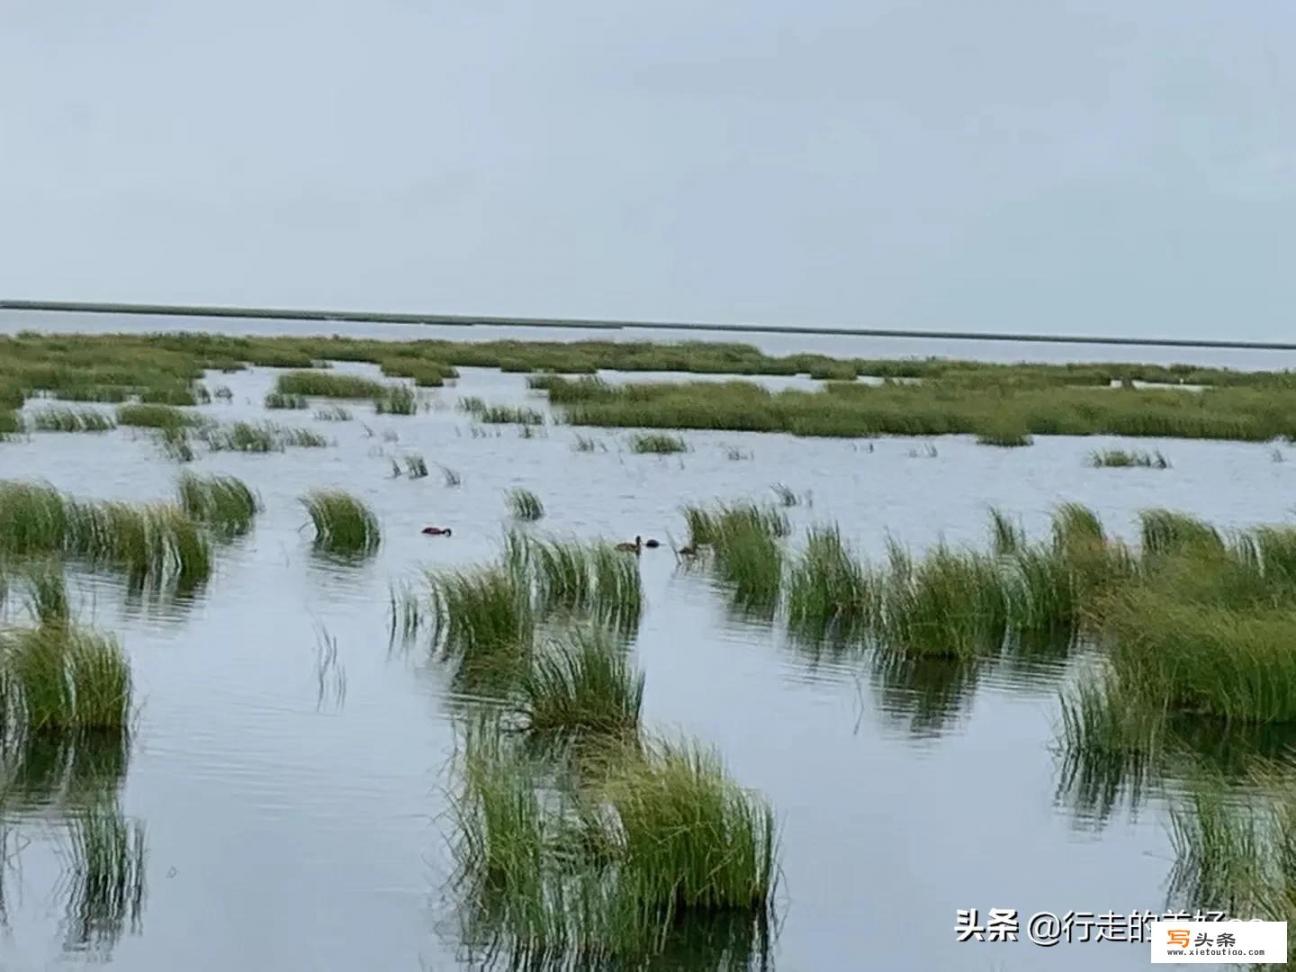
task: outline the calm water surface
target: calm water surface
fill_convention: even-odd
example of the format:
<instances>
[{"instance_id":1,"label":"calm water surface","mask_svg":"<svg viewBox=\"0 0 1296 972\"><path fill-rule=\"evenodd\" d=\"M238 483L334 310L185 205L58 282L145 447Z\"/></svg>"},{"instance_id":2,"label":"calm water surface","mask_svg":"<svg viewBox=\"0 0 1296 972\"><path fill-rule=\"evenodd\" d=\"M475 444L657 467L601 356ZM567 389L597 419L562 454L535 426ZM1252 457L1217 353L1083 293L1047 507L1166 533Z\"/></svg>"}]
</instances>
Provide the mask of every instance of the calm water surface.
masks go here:
<instances>
[{"instance_id":1,"label":"calm water surface","mask_svg":"<svg viewBox=\"0 0 1296 972\"><path fill-rule=\"evenodd\" d=\"M466 565L496 557L507 520L504 492L521 484L539 493L548 511L538 530L589 537L683 539L681 503L766 496L775 481L810 496L790 513L798 528L833 520L861 550L879 557L888 534L919 550L940 540L985 544L988 505L1019 514L1030 533L1043 535L1053 506L1072 499L1092 505L1114 532L1132 535L1135 511L1154 504L1184 509L1231 527L1290 518L1296 462L1274 462L1268 446L1148 440L1175 464L1169 471L1088 469L1085 455L1118 439L1041 438L1030 449L996 450L957 436L935 440L885 439L867 444L776 435L686 433L692 452L665 458L629 454L624 430L593 430L607 451L574 453L575 429L553 425L531 440L506 426L476 437L454 403L461 394L544 406L519 376L466 368L458 385L429 395L430 409L412 417L376 416L361 402L352 422L318 422L307 412L271 412L274 421L320 429L336 444L269 455L200 454L192 470L236 474L261 493L266 509L249 538L223 548L207 590L188 605L137 604L104 578L75 577L79 616L120 635L130 655L142 709L120 788L123 810L147 827L147 892L138 927L95 949L69 941L62 810L49 778L13 781L4 812L10 833L0 968L22 970L91 963L129 970L331 969L443 969L463 965L443 884L450 871L444 816L454 705L445 674L421 655L388 650L387 585L422 568ZM736 616L704 571L681 571L665 549L645 552L641 562L649 604L634 649L647 678L645 722L658 732L689 735L719 747L736 779L767 794L780 816L783 876L774 966L779 969L1144 969L1146 945L955 944L955 909L1127 911L1163 907L1172 858L1163 796L1101 822L1060 791L1054 746L1058 687L1083 674L1083 662L1004 666L959 674L884 670L864 659L835 660L791 642L782 630ZM145 433L124 429L101 435L39 434L0 446L0 477L42 479L77 495L138 500L169 498L178 471ZM312 556L300 495L316 486L342 486L372 503L383 523L382 551L364 566L341 566ZM233 402L202 407L213 419L267 418L260 404L276 373L262 369L208 378L231 389ZM460 471L463 486L391 477L390 460L412 452ZM92 318L67 329L123 329L123 322ZM452 525L451 539L421 537L424 524ZM336 640L336 664L321 666L321 639ZM1092 359L1094 349L1027 348ZM983 345L916 353L990 353ZM395 325L363 329L364 334L410 333Z\"/></svg>"}]
</instances>

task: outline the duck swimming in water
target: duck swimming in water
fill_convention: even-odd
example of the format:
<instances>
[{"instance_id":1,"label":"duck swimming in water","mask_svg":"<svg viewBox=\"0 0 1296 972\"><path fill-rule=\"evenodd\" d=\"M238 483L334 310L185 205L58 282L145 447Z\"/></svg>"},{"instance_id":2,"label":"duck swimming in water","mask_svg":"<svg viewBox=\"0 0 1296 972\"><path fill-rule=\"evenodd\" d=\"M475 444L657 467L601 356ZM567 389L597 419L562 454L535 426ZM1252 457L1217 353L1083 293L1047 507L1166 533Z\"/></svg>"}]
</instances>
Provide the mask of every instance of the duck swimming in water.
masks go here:
<instances>
[{"instance_id":1,"label":"duck swimming in water","mask_svg":"<svg viewBox=\"0 0 1296 972\"><path fill-rule=\"evenodd\" d=\"M640 536L636 536L634 543L626 542L616 544L615 549L621 551L639 553L643 545L642 540Z\"/></svg>"},{"instance_id":2,"label":"duck swimming in water","mask_svg":"<svg viewBox=\"0 0 1296 972\"><path fill-rule=\"evenodd\" d=\"M655 539L649 539L643 542L643 546L650 549L655 549L660 546L660 542Z\"/></svg>"},{"instance_id":3,"label":"duck swimming in water","mask_svg":"<svg viewBox=\"0 0 1296 972\"><path fill-rule=\"evenodd\" d=\"M452 532L451 528L443 528L432 526L426 526L421 531L422 535L435 536L451 536Z\"/></svg>"}]
</instances>

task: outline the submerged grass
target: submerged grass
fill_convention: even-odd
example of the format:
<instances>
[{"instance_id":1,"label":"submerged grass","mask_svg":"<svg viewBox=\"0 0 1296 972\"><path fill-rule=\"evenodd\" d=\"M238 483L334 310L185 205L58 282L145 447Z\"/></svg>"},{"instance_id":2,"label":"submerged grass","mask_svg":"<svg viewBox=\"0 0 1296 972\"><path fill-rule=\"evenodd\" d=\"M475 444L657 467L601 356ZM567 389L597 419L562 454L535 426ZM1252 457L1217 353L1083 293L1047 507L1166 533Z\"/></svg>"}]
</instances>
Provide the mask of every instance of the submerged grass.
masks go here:
<instances>
[{"instance_id":1,"label":"submerged grass","mask_svg":"<svg viewBox=\"0 0 1296 972\"><path fill-rule=\"evenodd\" d=\"M351 412L343 406L335 404L329 404L315 410L314 414L314 418L321 421L350 421L353 417Z\"/></svg>"},{"instance_id":2,"label":"submerged grass","mask_svg":"<svg viewBox=\"0 0 1296 972\"><path fill-rule=\"evenodd\" d=\"M377 517L369 507L360 500L342 490L318 489L307 494L302 501L306 507L315 530L314 548L334 555L353 556L368 556L376 551L381 541L381 533Z\"/></svg>"},{"instance_id":3,"label":"submerged grass","mask_svg":"<svg viewBox=\"0 0 1296 972\"><path fill-rule=\"evenodd\" d=\"M507 494L507 502L512 515L516 519L526 521L535 521L541 519L544 515L544 506L536 494L523 488L514 488Z\"/></svg>"},{"instance_id":4,"label":"submerged grass","mask_svg":"<svg viewBox=\"0 0 1296 972\"><path fill-rule=\"evenodd\" d=\"M491 424L515 424L523 426L539 426L545 424L544 414L532 408L521 406L487 405L479 399L465 398L460 402L460 407L474 415L481 422Z\"/></svg>"},{"instance_id":5,"label":"submerged grass","mask_svg":"<svg viewBox=\"0 0 1296 972\"><path fill-rule=\"evenodd\" d=\"M215 426L201 430L202 439L214 451L233 451L255 453L265 453L282 451L287 447L323 447L328 445L328 440L323 436L309 429L280 426L272 423L251 423L239 421L225 425Z\"/></svg>"},{"instance_id":6,"label":"submerged grass","mask_svg":"<svg viewBox=\"0 0 1296 972\"><path fill-rule=\"evenodd\" d=\"M179 478L178 489L180 507L193 518L225 536L243 535L249 531L260 506L256 496L246 484L233 476L216 476L202 477L186 472Z\"/></svg>"},{"instance_id":7,"label":"submerged grass","mask_svg":"<svg viewBox=\"0 0 1296 972\"><path fill-rule=\"evenodd\" d=\"M1108 449L1091 452L1088 464L1097 468L1148 468L1163 470L1169 468L1170 464L1163 454L1157 451L1151 453L1138 450Z\"/></svg>"}]
</instances>

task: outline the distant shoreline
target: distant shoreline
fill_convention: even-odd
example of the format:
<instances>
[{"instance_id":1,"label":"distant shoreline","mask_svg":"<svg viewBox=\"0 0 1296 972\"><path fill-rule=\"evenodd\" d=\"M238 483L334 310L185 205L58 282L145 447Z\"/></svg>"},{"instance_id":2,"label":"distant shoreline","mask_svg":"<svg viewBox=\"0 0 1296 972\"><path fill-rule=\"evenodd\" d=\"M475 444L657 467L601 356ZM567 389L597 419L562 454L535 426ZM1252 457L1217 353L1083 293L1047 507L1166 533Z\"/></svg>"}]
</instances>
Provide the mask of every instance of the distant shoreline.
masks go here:
<instances>
[{"instance_id":1,"label":"distant shoreline","mask_svg":"<svg viewBox=\"0 0 1296 972\"><path fill-rule=\"evenodd\" d=\"M683 332L707 332L937 340L1218 349L1296 351L1296 342L1249 341L1167 338L1138 338L984 332L928 331L887 328L843 328L614 320L537 318L484 315L431 314L249 307L17 300L0 300L0 310L16 311L124 314L183 317L207 317L331 322L386 323L472 327L564 328L595 331L637 329Z\"/></svg>"}]
</instances>

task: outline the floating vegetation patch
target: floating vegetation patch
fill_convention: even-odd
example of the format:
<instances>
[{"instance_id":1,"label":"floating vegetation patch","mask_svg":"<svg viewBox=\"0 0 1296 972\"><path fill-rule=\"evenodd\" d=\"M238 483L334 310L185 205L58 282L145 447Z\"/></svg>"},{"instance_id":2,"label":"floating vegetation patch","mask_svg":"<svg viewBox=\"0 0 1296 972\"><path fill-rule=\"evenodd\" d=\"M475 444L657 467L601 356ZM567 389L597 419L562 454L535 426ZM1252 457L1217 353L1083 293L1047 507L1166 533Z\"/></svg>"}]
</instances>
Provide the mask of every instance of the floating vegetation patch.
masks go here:
<instances>
[{"instance_id":1,"label":"floating vegetation patch","mask_svg":"<svg viewBox=\"0 0 1296 972\"><path fill-rule=\"evenodd\" d=\"M248 533L260 508L258 498L244 482L232 476L200 476L185 472L178 482L179 506L196 520L225 536L236 536Z\"/></svg>"},{"instance_id":2,"label":"floating vegetation patch","mask_svg":"<svg viewBox=\"0 0 1296 972\"><path fill-rule=\"evenodd\" d=\"M674 454L688 451L688 446L685 440L680 436L662 433L641 433L632 437L630 441L631 452L642 454Z\"/></svg>"},{"instance_id":3,"label":"floating vegetation patch","mask_svg":"<svg viewBox=\"0 0 1296 972\"><path fill-rule=\"evenodd\" d=\"M544 516L544 508L542 502L536 494L523 488L514 488L507 494L507 503L514 518L525 521L536 521Z\"/></svg>"},{"instance_id":4,"label":"floating vegetation patch","mask_svg":"<svg viewBox=\"0 0 1296 972\"><path fill-rule=\"evenodd\" d=\"M303 500L315 529L315 549L332 554L357 557L370 555L377 550L381 538L378 519L371 509L360 500L342 490L313 490Z\"/></svg>"},{"instance_id":5,"label":"floating vegetation patch","mask_svg":"<svg viewBox=\"0 0 1296 972\"><path fill-rule=\"evenodd\" d=\"M57 408L50 407L34 411L27 415L26 421L32 431L63 432L103 432L116 428L116 423L111 416L101 411L85 408L80 409L67 407Z\"/></svg>"},{"instance_id":6,"label":"floating vegetation patch","mask_svg":"<svg viewBox=\"0 0 1296 972\"><path fill-rule=\"evenodd\" d=\"M404 457L404 465L407 476L412 479L424 478L428 476L429 470L426 462L421 455L411 454Z\"/></svg>"}]
</instances>

